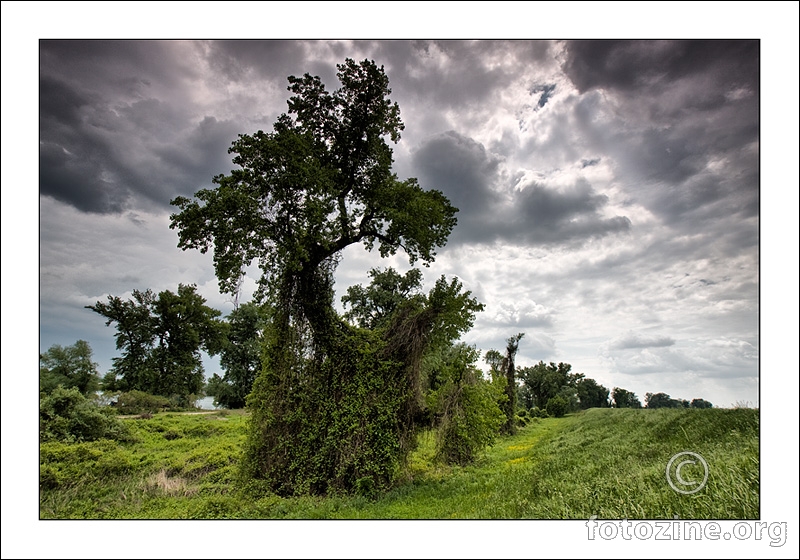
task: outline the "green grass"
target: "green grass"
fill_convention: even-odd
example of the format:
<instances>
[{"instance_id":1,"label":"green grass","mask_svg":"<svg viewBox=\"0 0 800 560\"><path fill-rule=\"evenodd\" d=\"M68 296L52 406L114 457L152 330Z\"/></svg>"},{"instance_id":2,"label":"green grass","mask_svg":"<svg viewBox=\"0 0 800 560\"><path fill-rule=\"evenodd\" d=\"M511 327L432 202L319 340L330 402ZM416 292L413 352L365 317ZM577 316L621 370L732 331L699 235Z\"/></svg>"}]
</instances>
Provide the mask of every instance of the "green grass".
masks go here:
<instances>
[{"instance_id":1,"label":"green grass","mask_svg":"<svg viewBox=\"0 0 800 560\"><path fill-rule=\"evenodd\" d=\"M244 441L246 416L238 411L201 415L160 414L149 420L128 420L137 441L126 443L104 441L78 444L47 443L41 445L40 517L45 518L169 518L453 519L488 519L513 518L570 519L607 518L624 519L752 519L759 517L758 411L753 409L667 410L594 409L564 418L536 420L511 437L501 437L475 464L465 467L445 466L434 462L434 434L424 432L395 489L375 499L349 496L279 498L253 483L241 488L235 484L237 462ZM684 450L700 453L709 465L708 485L698 493L684 496L669 488L664 471L671 456ZM703 478L693 465L682 470L685 479Z\"/></svg>"}]
</instances>

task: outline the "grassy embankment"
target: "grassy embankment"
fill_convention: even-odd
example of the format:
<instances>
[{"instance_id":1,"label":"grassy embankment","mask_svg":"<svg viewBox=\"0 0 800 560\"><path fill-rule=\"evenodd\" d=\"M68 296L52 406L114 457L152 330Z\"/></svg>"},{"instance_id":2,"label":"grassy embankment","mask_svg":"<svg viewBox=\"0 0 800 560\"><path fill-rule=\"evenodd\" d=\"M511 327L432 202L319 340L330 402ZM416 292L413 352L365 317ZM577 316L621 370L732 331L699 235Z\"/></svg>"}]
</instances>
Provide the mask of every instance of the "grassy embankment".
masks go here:
<instances>
[{"instance_id":1,"label":"grassy embankment","mask_svg":"<svg viewBox=\"0 0 800 560\"><path fill-rule=\"evenodd\" d=\"M475 466L449 467L434 463L432 434L423 434L418 451L412 457L396 490L374 499L348 496L282 498L234 484L237 459L244 441L246 416L240 410L206 415L160 414L151 419L127 419L137 440L128 444L106 441L75 444L47 443L40 446L40 517L45 518L285 518L405 519L496 518L586 519L595 514L598 518L659 519L751 519L759 517L758 411L753 409L667 410L594 409L564 418L538 420L521 429L516 436L499 438ZM710 466L707 487L693 495L678 494L666 483L665 466L673 454L686 450L701 454ZM703 477L698 465L686 465L681 474L687 481Z\"/></svg>"}]
</instances>

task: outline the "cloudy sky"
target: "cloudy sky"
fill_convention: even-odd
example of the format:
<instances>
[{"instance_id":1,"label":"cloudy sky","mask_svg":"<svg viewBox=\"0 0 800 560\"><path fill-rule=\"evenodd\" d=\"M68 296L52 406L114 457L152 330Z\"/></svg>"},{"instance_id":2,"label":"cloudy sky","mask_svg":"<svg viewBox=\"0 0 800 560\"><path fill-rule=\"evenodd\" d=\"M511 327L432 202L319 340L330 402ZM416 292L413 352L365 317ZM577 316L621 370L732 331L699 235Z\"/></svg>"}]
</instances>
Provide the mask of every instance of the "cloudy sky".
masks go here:
<instances>
[{"instance_id":1,"label":"cloudy sky","mask_svg":"<svg viewBox=\"0 0 800 560\"><path fill-rule=\"evenodd\" d=\"M288 75L317 74L330 89L337 87L336 65L346 58L371 59L384 66L406 127L394 151L398 176L419 178L423 187L441 189L459 209L457 227L424 278L429 287L440 274L457 275L486 307L464 340L482 350L503 349L505 338L524 331L518 365L563 361L610 388L620 386L638 393L663 391L680 398L704 398L724 407L741 400L758 403L759 313L759 44L758 40L596 41L479 40L221 41L44 41L40 42L40 349L86 339L104 373L115 354L114 329L85 307L112 294L128 298L132 289L176 290L178 283L195 283L211 305L228 314L233 305L219 292L210 255L178 250L176 233L168 228L171 198L211 186L210 178L233 168L227 149L238 134L266 130L286 108ZM340 297L349 285L366 282L372 266L409 267L403 254L384 261L359 246L347 249L338 271L336 287ZM251 295L257 270L250 271L244 299ZM209 375L217 366L207 361Z\"/></svg>"},{"instance_id":2,"label":"cloudy sky","mask_svg":"<svg viewBox=\"0 0 800 560\"><path fill-rule=\"evenodd\" d=\"M524 331L518 362L564 361L607 386L690 399L700 397L726 407L738 401L778 400L779 406L762 410L764 451L779 459L762 465L763 513L775 512L795 474L781 471L796 460L796 417L777 431L782 395L797 395L798 278L798 23L797 3L691 3L691 14L684 4L640 3L464 3L454 15L451 3L386 3L365 12L362 3L302 3L302 18L295 3L244 3L160 4L132 11L127 4L36 4L3 2L3 188L3 519L11 485L35 488L35 417L28 418L30 438L17 434L17 387L35 396L37 354L53 345L88 339L103 372L112 365L114 328L83 306L137 289L176 290L178 283L196 283L210 304L227 314L233 306L218 291L209 255L177 250L177 234L168 228L171 198L210 186L211 176L232 170L228 147L237 134L266 130L286 108L286 76L310 72L335 89L335 65L347 57L372 59L385 67L406 128L394 151L398 175L444 191L459 209L459 224L425 277L428 286L441 274L456 275L486 306L466 340L483 350L503 348L506 337ZM749 38L757 41L410 41L405 37L672 37ZM351 247L338 268L337 291L368 280L367 271L376 265L408 269L401 256L385 261ZM40 41L60 37L242 37L285 37L283 41ZM36 518L35 490L8 503ZM397 37L401 40L298 41L299 37ZM18 446L30 447L31 464L5 461ZM409 540L409 554L430 552L431 540ZM490 556L496 552L462 532L464 542ZM51 541L25 539L20 552ZM100 547L77 554L106 554ZM170 538L154 542L162 551Z\"/></svg>"}]
</instances>

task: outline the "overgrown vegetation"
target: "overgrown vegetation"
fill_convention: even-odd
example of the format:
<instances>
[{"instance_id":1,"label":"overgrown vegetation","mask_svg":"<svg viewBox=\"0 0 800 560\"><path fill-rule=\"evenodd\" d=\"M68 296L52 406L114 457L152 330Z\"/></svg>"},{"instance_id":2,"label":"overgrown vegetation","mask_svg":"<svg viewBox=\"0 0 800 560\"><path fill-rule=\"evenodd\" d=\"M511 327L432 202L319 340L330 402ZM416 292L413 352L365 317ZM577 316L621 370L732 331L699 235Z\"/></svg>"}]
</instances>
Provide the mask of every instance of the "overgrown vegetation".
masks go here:
<instances>
[{"instance_id":1,"label":"overgrown vegetation","mask_svg":"<svg viewBox=\"0 0 800 560\"><path fill-rule=\"evenodd\" d=\"M129 437L127 427L115 418L115 411L107 407L101 407L83 395L77 387L67 388L58 386L49 393L40 392L39 409L39 436L40 442L56 441L69 442L95 441L101 439L115 439L122 440Z\"/></svg>"},{"instance_id":2,"label":"overgrown vegetation","mask_svg":"<svg viewBox=\"0 0 800 560\"><path fill-rule=\"evenodd\" d=\"M474 367L479 355L475 348L461 344L447 348L445 352L433 355L428 365L435 385L427 395L429 410L433 413L435 420L432 424L436 429L436 457L449 464L465 465L473 462L486 447L494 442L506 420L505 415L499 404L505 400L504 383L484 380L481 372Z\"/></svg>"},{"instance_id":3,"label":"overgrown vegetation","mask_svg":"<svg viewBox=\"0 0 800 560\"><path fill-rule=\"evenodd\" d=\"M257 480L239 481L236 468L246 445L246 416L240 411L219 411L204 415L161 413L148 420L126 419L133 441L47 442L40 444L40 514L41 518L266 519L286 518L395 519L499 519L504 518L587 519L594 514L602 519L755 519L759 517L758 409L743 409L594 409L561 418L533 419L513 436L501 436L469 466L445 465L437 460L436 432L424 429L417 438L419 444L397 475L399 483L384 495L371 493L366 482L359 484L363 494L281 497ZM709 464L708 485L699 493L689 496L676 493L667 484L664 468L672 455L687 448L701 454Z\"/></svg>"},{"instance_id":4,"label":"overgrown vegetation","mask_svg":"<svg viewBox=\"0 0 800 560\"><path fill-rule=\"evenodd\" d=\"M412 450L423 413L421 360L431 343L446 336L453 340L471 324L476 306L455 280L449 284L442 277L428 296L408 298L387 319L386 328L355 327L339 317L333 306L333 276L343 249L359 242L387 257L402 249L411 261L433 262L436 248L443 246L456 223L456 210L439 190L423 190L413 178L401 182L392 171L393 153L385 138L397 143L403 128L398 105L390 101L387 75L372 61L347 60L337 68L341 87L330 94L317 76L289 77L289 112L278 117L271 132L240 135L229 150L240 169L213 178L216 188L197 191L193 200L181 196L172 201L181 211L171 216L171 227L178 229L180 249L213 250L215 270L222 292L235 293L245 268L256 259L262 271L257 296L268 303L273 313L265 336L262 369L246 402L252 413L243 471L249 478L262 480L280 495L345 491L369 492L390 488L393 474Z\"/></svg>"}]
</instances>

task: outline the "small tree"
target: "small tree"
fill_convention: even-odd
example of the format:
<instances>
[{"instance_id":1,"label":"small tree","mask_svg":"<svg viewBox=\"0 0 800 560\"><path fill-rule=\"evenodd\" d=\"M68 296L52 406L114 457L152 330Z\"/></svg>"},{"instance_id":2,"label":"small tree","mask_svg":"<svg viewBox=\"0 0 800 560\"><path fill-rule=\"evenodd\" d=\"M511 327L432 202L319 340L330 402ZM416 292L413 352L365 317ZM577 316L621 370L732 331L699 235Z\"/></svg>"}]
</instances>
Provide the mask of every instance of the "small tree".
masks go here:
<instances>
[{"instance_id":1,"label":"small tree","mask_svg":"<svg viewBox=\"0 0 800 560\"><path fill-rule=\"evenodd\" d=\"M412 268L405 275L401 275L390 267L383 271L373 267L368 274L372 279L371 283L365 288L359 285L349 287L346 294L341 299L343 304L350 309L343 314L345 319L354 323L363 328L372 329L384 327L393 314L402 304L413 296L419 294L421 289L422 273L418 268Z\"/></svg>"},{"instance_id":2,"label":"small tree","mask_svg":"<svg viewBox=\"0 0 800 560\"><path fill-rule=\"evenodd\" d=\"M501 358L500 353L495 350L488 350L484 359L490 365L493 378L501 375L505 379L504 386L505 397L502 401L501 406L507 418L501 430L507 434L514 434L517 430L517 410L518 396L517 375L515 365L515 357L518 350L520 340L524 337L524 332L508 338L505 356Z\"/></svg>"},{"instance_id":3,"label":"small tree","mask_svg":"<svg viewBox=\"0 0 800 560\"><path fill-rule=\"evenodd\" d=\"M568 384L563 386L555 396L558 397L566 404L566 408L565 413L574 412L580 409L580 399L576 387Z\"/></svg>"},{"instance_id":4,"label":"small tree","mask_svg":"<svg viewBox=\"0 0 800 560\"><path fill-rule=\"evenodd\" d=\"M561 362L557 365L552 362L546 364L541 360L536 366L523 368L518 373L519 378L532 396L535 405L540 408L544 408L549 400L558 394L564 386L571 385L571 380L576 381L583 378L583 374L571 374L571 364Z\"/></svg>"},{"instance_id":5,"label":"small tree","mask_svg":"<svg viewBox=\"0 0 800 560\"><path fill-rule=\"evenodd\" d=\"M503 387L483 379L482 374L474 365L479 355L475 348L464 344L459 344L449 348L440 363L439 386L428 395L429 406L434 412L437 419L437 456L448 463L464 465L474 461L480 451L493 442L500 428L505 422L505 415L497 403L504 398Z\"/></svg>"},{"instance_id":6,"label":"small tree","mask_svg":"<svg viewBox=\"0 0 800 560\"><path fill-rule=\"evenodd\" d=\"M550 417L563 417L568 412L570 404L563 396L557 395L549 400L546 406L546 411Z\"/></svg>"},{"instance_id":7,"label":"small tree","mask_svg":"<svg viewBox=\"0 0 800 560\"><path fill-rule=\"evenodd\" d=\"M96 363L92 361L92 351L87 341L79 340L74 345L63 347L59 345L53 345L45 353L40 355L40 391L50 392L58 386L69 388L75 387L84 395L90 395L100 388L100 382Z\"/></svg>"}]
</instances>

